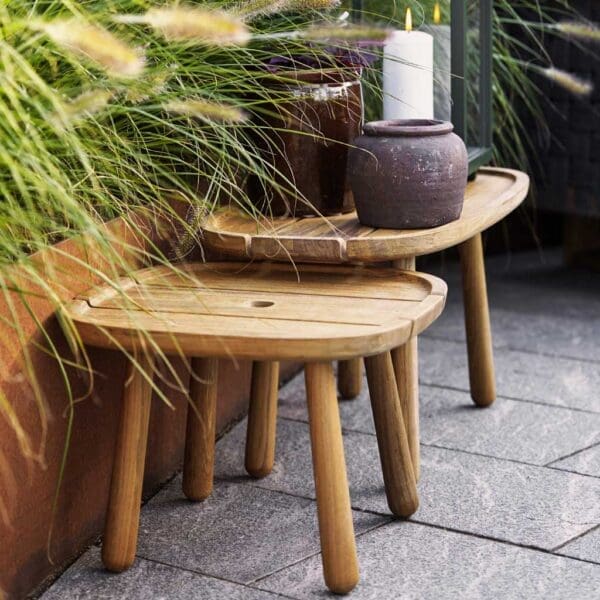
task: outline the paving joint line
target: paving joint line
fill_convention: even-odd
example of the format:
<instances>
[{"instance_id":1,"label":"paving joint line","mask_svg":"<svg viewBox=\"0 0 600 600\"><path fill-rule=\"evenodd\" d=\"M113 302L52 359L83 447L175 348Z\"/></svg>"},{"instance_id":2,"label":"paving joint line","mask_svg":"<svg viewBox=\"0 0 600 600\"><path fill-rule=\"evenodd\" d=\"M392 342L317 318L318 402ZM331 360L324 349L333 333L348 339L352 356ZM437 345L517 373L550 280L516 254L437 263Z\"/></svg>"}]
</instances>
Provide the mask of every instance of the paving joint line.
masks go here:
<instances>
[{"instance_id":1,"label":"paving joint line","mask_svg":"<svg viewBox=\"0 0 600 600\"><path fill-rule=\"evenodd\" d=\"M390 513L384 513L371 509L367 509L351 506L352 511L354 511L378 516L387 517L387 521L372 527L357 535L358 538L370 532L390 524L397 522L404 522L411 523L451 532L462 534L480 539L492 541L505 544L514 547L526 549L560 557L596 565L600 565L600 562L556 553L556 549L568 544L579 537L581 537L600 527L600 523L595 525L581 534L552 549L547 549L537 546L529 544L522 544L508 540L474 532L437 524L413 518L398 518ZM268 491L312 501L316 504L317 499L299 494L278 490L274 490L258 486L250 481L242 485L247 485Z\"/></svg>"},{"instance_id":2,"label":"paving joint line","mask_svg":"<svg viewBox=\"0 0 600 600\"><path fill-rule=\"evenodd\" d=\"M181 571L190 573L211 579L243 587L255 591L257 590L246 583L242 583L238 581L234 581L212 574L207 573L199 570L183 567L161 560L144 556L140 554L136 554L137 558L156 564L158 564ZM298 600L294 597L277 592L274 592L265 590L261 590L279 597L288 598L291 600Z\"/></svg>"},{"instance_id":3,"label":"paving joint line","mask_svg":"<svg viewBox=\"0 0 600 600\"><path fill-rule=\"evenodd\" d=\"M503 399L527 403L554 408L589 414L600 414L600 411L597 411L568 406L552 404L536 400L520 398L511 396L498 394L496 398L499 400ZM420 381L418 385L423 386L460 392L470 393L469 389L429 382Z\"/></svg>"},{"instance_id":4,"label":"paving joint line","mask_svg":"<svg viewBox=\"0 0 600 600\"><path fill-rule=\"evenodd\" d=\"M545 464L537 464L510 458L496 456L457 448L453 448L433 443L428 443L421 441L420 445L426 447L446 450L452 452L454 452L506 462L542 469L550 469L558 472L576 474L580 476L597 478L597 476L570 471L549 466ZM376 438L376 434L359 430L342 428L343 432L367 436ZM308 427L308 422L284 416L277 417L284 420L305 425Z\"/></svg>"},{"instance_id":5,"label":"paving joint line","mask_svg":"<svg viewBox=\"0 0 600 600\"><path fill-rule=\"evenodd\" d=\"M592 364L596 365L600 363L600 359L596 359L584 358L567 355L557 354L530 350L509 345L493 345L493 350L496 351L496 350L500 351L507 350L511 352L517 352L549 358L555 358L580 362L588 364ZM435 341L443 341L457 344L466 345L466 339L458 340L454 338L428 333L423 333L418 336Z\"/></svg>"},{"instance_id":6,"label":"paving joint line","mask_svg":"<svg viewBox=\"0 0 600 600\"><path fill-rule=\"evenodd\" d=\"M583 537L596 530L600 529L600 523L595 525L589 529L575 536L569 540L553 548L552 552L555 553L559 550L577 540ZM585 562L592 562L596 564L600 564L600 561L589 561L589 560ZM558 554L562 556L568 556L563 554ZM575 558L573 557L569 556L569 558Z\"/></svg>"},{"instance_id":7,"label":"paving joint line","mask_svg":"<svg viewBox=\"0 0 600 600\"><path fill-rule=\"evenodd\" d=\"M580 471L566 469L560 468L553 466L546 466L546 468L556 471L567 473L569 473L581 476L594 478L596 479L600 479L600 474L598 475L580 472Z\"/></svg>"},{"instance_id":8,"label":"paving joint line","mask_svg":"<svg viewBox=\"0 0 600 600\"><path fill-rule=\"evenodd\" d=\"M408 522L417 524L449 532L458 533L472 537L504 544L512 547L521 548L544 554L577 561L600 566L600 562L556 553L556 548L548 549L542 548L538 546L525 544L520 544L512 541L485 535L446 526L438 525L415 519L409 519ZM600 527L600 523L585 532L566 542L557 547L559 548L588 533Z\"/></svg>"},{"instance_id":9,"label":"paving joint line","mask_svg":"<svg viewBox=\"0 0 600 600\"><path fill-rule=\"evenodd\" d=\"M270 591L259 587L256 585L268 578L294 566L304 561L317 556L322 553L321 550L318 551L299 559L288 565L277 569L266 575L259 577L252 581L250 585L255 589L259 589L262 591ZM355 534L355 538L359 538L380 528L394 521L394 520L390 518L383 522L373 526L362 532Z\"/></svg>"},{"instance_id":10,"label":"paving joint line","mask_svg":"<svg viewBox=\"0 0 600 600\"><path fill-rule=\"evenodd\" d=\"M574 456L580 453L596 447L600 446L600 441L593 443L586 447L580 449L562 457L558 459L549 462L544 466L551 468L553 464L562 460L565 460ZM563 470L565 469L560 469Z\"/></svg>"}]
</instances>

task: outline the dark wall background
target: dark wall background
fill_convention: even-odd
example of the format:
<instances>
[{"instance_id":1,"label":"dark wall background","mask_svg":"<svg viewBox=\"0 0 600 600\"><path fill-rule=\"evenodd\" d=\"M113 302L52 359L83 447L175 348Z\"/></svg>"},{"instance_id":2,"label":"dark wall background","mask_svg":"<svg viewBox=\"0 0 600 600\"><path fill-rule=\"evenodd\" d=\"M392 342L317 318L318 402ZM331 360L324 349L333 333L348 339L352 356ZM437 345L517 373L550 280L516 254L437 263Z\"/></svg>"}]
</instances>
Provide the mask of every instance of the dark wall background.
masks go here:
<instances>
[{"instance_id":1,"label":"dark wall background","mask_svg":"<svg viewBox=\"0 0 600 600\"><path fill-rule=\"evenodd\" d=\"M538 139L536 145L541 164L535 175L539 191L539 204L540 208L567 214L591 217L600 217L600 59L600 45L587 45L587 50L572 42L549 36L547 40L547 48L556 68L563 69L595 84L595 90L589 98L579 98L543 78L537 78L542 93L548 98L545 108L545 114L553 136L547 140ZM572 0L571 4L583 17L600 24L600 2L596 0ZM532 130L536 129L536 123L529 121Z\"/></svg>"}]
</instances>

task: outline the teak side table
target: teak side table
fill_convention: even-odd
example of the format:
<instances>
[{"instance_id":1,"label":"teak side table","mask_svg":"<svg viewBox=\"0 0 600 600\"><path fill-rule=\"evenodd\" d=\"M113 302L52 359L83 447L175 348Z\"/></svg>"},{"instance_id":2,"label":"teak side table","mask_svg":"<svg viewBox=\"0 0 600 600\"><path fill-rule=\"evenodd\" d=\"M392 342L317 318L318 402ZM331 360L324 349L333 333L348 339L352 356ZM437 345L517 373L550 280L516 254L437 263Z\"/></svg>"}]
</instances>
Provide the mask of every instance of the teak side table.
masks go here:
<instances>
[{"instance_id":1,"label":"teak side table","mask_svg":"<svg viewBox=\"0 0 600 600\"><path fill-rule=\"evenodd\" d=\"M528 194L530 178L521 171L484 167L467 187L463 211L459 220L437 228L417 230L390 230L367 227L360 224L355 213L331 217L285 218L256 220L238 210L225 209L214 214L202 225L203 241L209 247L237 259L335 264L392 262L398 268L415 270L415 258L459 245L462 268L464 304L471 396L477 406L488 406L494 402L496 394L492 344L481 233L498 222L519 206ZM417 340L415 336L406 346L396 348L392 353L400 397L408 430L415 473L419 475L418 374ZM248 426L263 437L268 448L274 448L277 389L278 364L256 363L253 368L253 383ZM352 398L360 392L362 372L360 359L339 362L338 387L342 398ZM248 464L248 471L258 477L267 473L271 466ZM271 406L271 420L264 417L264 405Z\"/></svg>"},{"instance_id":2,"label":"teak side table","mask_svg":"<svg viewBox=\"0 0 600 600\"><path fill-rule=\"evenodd\" d=\"M63 315L86 344L122 350L129 356L129 368L124 390L102 551L103 564L112 571L126 570L135 560L155 356L159 352L190 356L193 376L188 410L183 479L184 495L196 501L205 499L212 492L215 445L217 358L234 358L260 361L303 360L305 369L309 425L324 575L329 589L340 594L350 591L358 581L358 564L332 360L364 356L386 494L392 513L405 517L414 513L419 505L410 449L389 350L405 344L431 324L444 308L447 285L437 277L390 268L346 267L253 263L182 264L177 272L162 265L135 272L121 281L118 289L106 285L86 293L66 307ZM264 458L264 445L248 431L247 447L250 460L258 463ZM259 417L270 409L265 403L253 415Z\"/></svg>"}]
</instances>

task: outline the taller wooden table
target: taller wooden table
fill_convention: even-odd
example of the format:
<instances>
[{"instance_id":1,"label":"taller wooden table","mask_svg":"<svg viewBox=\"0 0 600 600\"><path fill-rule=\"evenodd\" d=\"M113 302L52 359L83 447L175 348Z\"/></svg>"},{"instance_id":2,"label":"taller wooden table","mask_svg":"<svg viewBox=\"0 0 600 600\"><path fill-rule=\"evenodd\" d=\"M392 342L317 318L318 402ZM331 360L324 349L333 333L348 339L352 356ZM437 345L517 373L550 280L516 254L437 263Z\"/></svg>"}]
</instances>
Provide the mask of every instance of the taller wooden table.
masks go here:
<instances>
[{"instance_id":1,"label":"taller wooden table","mask_svg":"<svg viewBox=\"0 0 600 600\"><path fill-rule=\"evenodd\" d=\"M429 254L459 245L461 261L471 396L477 406L487 406L494 402L496 396L494 366L481 232L498 222L520 205L527 195L529 188L529 177L524 173L509 169L486 168L480 170L475 180L468 183L463 211L459 220L437 228L413 230L377 229L361 225L355 213L329 217L289 218L271 219L264 217L256 219L238 210L224 209L213 214L202 226L204 244L237 259L332 264L393 262L397 268L415 270L415 257ZM415 474L419 472L417 337L392 353L399 392L410 442ZM275 434L272 416L276 410L278 365L273 363L254 363L250 421L260 430L267 445L274 445ZM362 375L360 359L339 363L338 385L342 398L356 397L360 390Z\"/></svg>"}]
</instances>

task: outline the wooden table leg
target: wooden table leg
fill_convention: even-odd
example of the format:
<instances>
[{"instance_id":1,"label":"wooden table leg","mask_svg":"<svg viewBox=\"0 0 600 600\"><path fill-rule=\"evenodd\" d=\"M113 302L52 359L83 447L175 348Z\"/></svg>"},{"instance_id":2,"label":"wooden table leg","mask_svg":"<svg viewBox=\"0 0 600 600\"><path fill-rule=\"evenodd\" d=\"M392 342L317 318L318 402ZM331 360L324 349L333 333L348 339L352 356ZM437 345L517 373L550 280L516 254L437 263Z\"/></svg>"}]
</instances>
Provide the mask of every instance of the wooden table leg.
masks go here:
<instances>
[{"instance_id":1,"label":"wooden table leg","mask_svg":"<svg viewBox=\"0 0 600 600\"><path fill-rule=\"evenodd\" d=\"M392 357L403 415L409 442L416 481L420 479L420 445L419 422L419 392L418 369L418 338L415 336L403 346L392 351ZM393 262L394 266L401 269L415 271L416 263L414 256Z\"/></svg>"},{"instance_id":2,"label":"wooden table leg","mask_svg":"<svg viewBox=\"0 0 600 600\"><path fill-rule=\"evenodd\" d=\"M404 345L391 351L391 355L398 393L412 459L413 471L417 482L420 477L420 444L419 421L418 356L418 341L416 335Z\"/></svg>"},{"instance_id":3,"label":"wooden table leg","mask_svg":"<svg viewBox=\"0 0 600 600\"><path fill-rule=\"evenodd\" d=\"M279 362L273 361L256 361L253 363L252 374L251 393L248 418L245 457L245 468L252 477L263 478L271 472L274 462L276 439L276 428L279 376Z\"/></svg>"},{"instance_id":4,"label":"wooden table leg","mask_svg":"<svg viewBox=\"0 0 600 600\"><path fill-rule=\"evenodd\" d=\"M405 428L403 413L399 397L390 353L386 352L375 356L365 357L365 363L375 426L388 504L393 514L402 517L408 517L416 511L419 503L408 438Z\"/></svg>"},{"instance_id":5,"label":"wooden table leg","mask_svg":"<svg viewBox=\"0 0 600 600\"><path fill-rule=\"evenodd\" d=\"M154 358L140 352L134 355L139 367L129 363L123 395L121 413L113 466L110 493L102 549L102 559L106 568L112 571L119 572L129 568L134 562L137 543L140 510L152 391L151 384L143 375L142 371L151 379L153 374Z\"/></svg>"},{"instance_id":6,"label":"wooden table leg","mask_svg":"<svg viewBox=\"0 0 600 600\"><path fill-rule=\"evenodd\" d=\"M356 398L360 393L362 385L362 377L363 373L362 362L362 358L358 357L353 359L341 361L338 362L338 389L341 399L348 400Z\"/></svg>"},{"instance_id":7,"label":"wooden table leg","mask_svg":"<svg viewBox=\"0 0 600 600\"><path fill-rule=\"evenodd\" d=\"M462 268L463 294L468 355L471 396L476 405L484 407L488 406L494 402L496 396L493 352L486 283L486 277L481 234L477 234L459 246Z\"/></svg>"},{"instance_id":8,"label":"wooden table leg","mask_svg":"<svg viewBox=\"0 0 600 600\"><path fill-rule=\"evenodd\" d=\"M348 593L356 586L359 576L349 491L345 464L343 442L335 386L335 381L331 363L306 363L305 373L312 453L324 576L326 584L332 592L340 594Z\"/></svg>"},{"instance_id":9,"label":"wooden table leg","mask_svg":"<svg viewBox=\"0 0 600 600\"><path fill-rule=\"evenodd\" d=\"M216 407L218 372L218 360L211 358L193 358L191 362L192 372L192 377L190 389L190 404L188 408L182 489L188 499L195 501L201 501L205 499L211 494L213 487L214 459L216 430Z\"/></svg>"}]
</instances>

